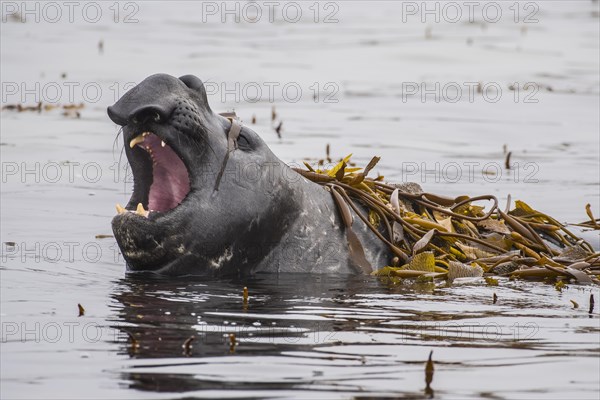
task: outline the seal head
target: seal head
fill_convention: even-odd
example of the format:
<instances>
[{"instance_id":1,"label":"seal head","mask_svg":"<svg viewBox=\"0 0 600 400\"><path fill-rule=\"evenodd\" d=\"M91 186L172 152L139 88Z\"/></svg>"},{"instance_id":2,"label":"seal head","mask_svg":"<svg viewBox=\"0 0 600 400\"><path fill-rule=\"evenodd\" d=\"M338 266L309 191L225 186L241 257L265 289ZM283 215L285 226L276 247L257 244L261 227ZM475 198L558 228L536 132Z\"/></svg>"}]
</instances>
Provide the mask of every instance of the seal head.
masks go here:
<instances>
[{"instance_id":1,"label":"seal head","mask_svg":"<svg viewBox=\"0 0 600 400\"><path fill-rule=\"evenodd\" d=\"M178 78L164 74L156 74L149 77L128 92L107 110L110 119L122 127L126 155L130 165L134 183L132 196L125 208L117 206L118 214L112 221L113 231L129 270L177 274L226 274L239 272L242 253L254 252L260 257L279 242L284 231L297 215L299 206L294 198L294 185L281 178L282 171L289 168L274 156L257 134L246 127L242 127L233 144L233 152L227 136L232 128L232 121L212 112L208 104L204 85L197 77L189 75Z\"/></svg>"}]
</instances>

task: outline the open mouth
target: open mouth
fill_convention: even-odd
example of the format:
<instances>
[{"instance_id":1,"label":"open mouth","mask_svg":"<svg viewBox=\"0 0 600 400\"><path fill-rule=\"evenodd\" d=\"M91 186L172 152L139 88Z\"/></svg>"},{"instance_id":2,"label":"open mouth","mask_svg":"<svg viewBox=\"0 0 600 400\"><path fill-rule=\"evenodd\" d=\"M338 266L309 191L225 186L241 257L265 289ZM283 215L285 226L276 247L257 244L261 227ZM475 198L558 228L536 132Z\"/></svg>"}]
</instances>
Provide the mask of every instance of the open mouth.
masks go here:
<instances>
[{"instance_id":1,"label":"open mouth","mask_svg":"<svg viewBox=\"0 0 600 400\"><path fill-rule=\"evenodd\" d=\"M127 208L117 205L117 213L122 214L128 212L132 212L147 218L156 216L174 209L183 202L190 191L190 178L188 170L181 157L166 142L153 132L146 131L134 137L129 143L131 150L129 158L145 158L138 160L130 160L134 179L134 190ZM144 166L135 168L132 161L138 161L134 164Z\"/></svg>"}]
</instances>

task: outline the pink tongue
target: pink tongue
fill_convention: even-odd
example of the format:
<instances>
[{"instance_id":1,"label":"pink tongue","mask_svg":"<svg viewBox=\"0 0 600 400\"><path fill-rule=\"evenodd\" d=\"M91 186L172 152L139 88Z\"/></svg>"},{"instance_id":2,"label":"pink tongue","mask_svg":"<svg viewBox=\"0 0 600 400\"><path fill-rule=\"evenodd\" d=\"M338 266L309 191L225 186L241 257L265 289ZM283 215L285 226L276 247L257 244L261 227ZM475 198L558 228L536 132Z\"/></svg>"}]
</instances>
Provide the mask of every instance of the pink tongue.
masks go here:
<instances>
[{"instance_id":1,"label":"pink tongue","mask_svg":"<svg viewBox=\"0 0 600 400\"><path fill-rule=\"evenodd\" d=\"M189 179L186 167L176 153L168 146L161 147L161 140L153 134L146 138L142 145L150 147L153 161L153 182L150 188L148 210L161 211L167 211L176 207L186 196L190 189Z\"/></svg>"}]
</instances>

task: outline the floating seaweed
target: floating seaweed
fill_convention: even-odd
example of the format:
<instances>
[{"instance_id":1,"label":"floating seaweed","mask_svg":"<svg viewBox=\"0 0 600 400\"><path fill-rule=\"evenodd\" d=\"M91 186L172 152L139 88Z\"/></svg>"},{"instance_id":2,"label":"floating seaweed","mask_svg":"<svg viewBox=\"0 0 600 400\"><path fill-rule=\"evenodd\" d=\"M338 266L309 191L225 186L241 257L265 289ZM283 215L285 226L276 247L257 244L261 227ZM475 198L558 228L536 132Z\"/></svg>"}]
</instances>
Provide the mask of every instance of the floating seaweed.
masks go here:
<instances>
[{"instance_id":1,"label":"floating seaweed","mask_svg":"<svg viewBox=\"0 0 600 400\"><path fill-rule=\"evenodd\" d=\"M191 336L187 338L182 345L184 355L189 357L191 355L192 347L192 341L196 340L195 339L195 336Z\"/></svg>"},{"instance_id":2,"label":"floating seaweed","mask_svg":"<svg viewBox=\"0 0 600 400\"><path fill-rule=\"evenodd\" d=\"M430 385L431 385L433 378L434 372L435 366L434 368L434 363L432 359L433 350L431 350L425 367L425 381L426 383L425 394L429 396L429 398L432 398L434 393L433 390Z\"/></svg>"},{"instance_id":3,"label":"floating seaweed","mask_svg":"<svg viewBox=\"0 0 600 400\"><path fill-rule=\"evenodd\" d=\"M484 278L487 285L490 286L498 286L499 284L499 283L498 279L488 276Z\"/></svg>"},{"instance_id":4,"label":"floating seaweed","mask_svg":"<svg viewBox=\"0 0 600 400\"><path fill-rule=\"evenodd\" d=\"M591 210L591 206L588 202L585 207L586 213L590 219L589 221L585 221L578 224L573 224L577 226L578 226L595 230L600 230L600 219L596 219L593 214Z\"/></svg>"},{"instance_id":5,"label":"floating seaweed","mask_svg":"<svg viewBox=\"0 0 600 400\"><path fill-rule=\"evenodd\" d=\"M248 308L249 292L247 287L244 287L243 290L242 299L243 301L242 306L244 311L247 311Z\"/></svg>"},{"instance_id":6,"label":"floating seaweed","mask_svg":"<svg viewBox=\"0 0 600 400\"><path fill-rule=\"evenodd\" d=\"M229 336L229 340L230 352L232 355L235 351L237 343L236 337L234 333L230 333Z\"/></svg>"},{"instance_id":7,"label":"floating seaweed","mask_svg":"<svg viewBox=\"0 0 600 400\"><path fill-rule=\"evenodd\" d=\"M511 169L510 159L512 154L512 152L508 152L506 155L505 160L505 169Z\"/></svg>"},{"instance_id":8,"label":"floating seaweed","mask_svg":"<svg viewBox=\"0 0 600 400\"><path fill-rule=\"evenodd\" d=\"M423 278L451 280L458 277L504 276L514 279L569 281L581 284L600 284L600 252L596 252L590 244L570 231L567 226L548 215L532 208L525 202L517 200L513 209L509 211L510 197L505 211L501 209L497 198L492 195L447 197L425 192L416 184L386 184L381 176L373 178L366 177L380 159L374 156L364 169L351 166L349 155L328 169L322 159L315 167L305 162L306 169L294 169L306 178L326 188L332 195L345 225L351 257L358 272L369 273L388 278ZM396 261L392 266L377 266L375 273L365 257L362 245L352 229L352 212L365 223L378 238L388 246ZM584 226L597 229L591 210L585 208L592 221ZM497 284L496 280L487 280L488 284ZM482 201L491 204L487 210Z\"/></svg>"},{"instance_id":9,"label":"floating seaweed","mask_svg":"<svg viewBox=\"0 0 600 400\"><path fill-rule=\"evenodd\" d=\"M9 111L26 112L30 111L40 113L43 111L46 112L50 112L56 109L63 109L62 115L69 118L80 118L81 114L78 110L84 109L85 105L84 103L74 104L76 103L67 104L63 105L50 103L42 105L42 102L38 102L36 106L30 106L19 104L7 104L1 107L1 111Z\"/></svg>"},{"instance_id":10,"label":"floating seaweed","mask_svg":"<svg viewBox=\"0 0 600 400\"><path fill-rule=\"evenodd\" d=\"M136 339L132 333L126 330L123 331L127 334L130 341L130 348L129 346L130 351L135 352L140 348L140 344L138 340Z\"/></svg>"},{"instance_id":11,"label":"floating seaweed","mask_svg":"<svg viewBox=\"0 0 600 400\"><path fill-rule=\"evenodd\" d=\"M279 123L274 129L279 139L283 138L282 137L281 133L282 129L283 122L281 120Z\"/></svg>"},{"instance_id":12,"label":"floating seaweed","mask_svg":"<svg viewBox=\"0 0 600 400\"><path fill-rule=\"evenodd\" d=\"M575 301L571 299L570 301L575 309L578 308L579 308L579 304Z\"/></svg>"}]
</instances>

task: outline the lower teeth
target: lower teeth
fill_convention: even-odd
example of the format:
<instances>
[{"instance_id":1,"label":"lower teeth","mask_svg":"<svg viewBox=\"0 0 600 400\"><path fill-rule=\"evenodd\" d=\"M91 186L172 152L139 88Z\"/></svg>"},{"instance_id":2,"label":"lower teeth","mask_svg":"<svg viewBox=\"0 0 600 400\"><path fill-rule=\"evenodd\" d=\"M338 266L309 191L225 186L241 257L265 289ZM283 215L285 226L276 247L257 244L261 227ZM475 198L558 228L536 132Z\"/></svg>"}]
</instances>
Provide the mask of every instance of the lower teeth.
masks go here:
<instances>
[{"instance_id":1,"label":"lower teeth","mask_svg":"<svg viewBox=\"0 0 600 400\"><path fill-rule=\"evenodd\" d=\"M150 210L145 210L142 204L138 202L138 205L135 211L126 209L119 204L116 205L116 209L118 214L123 214L127 212L134 213L136 214L147 218L150 214Z\"/></svg>"}]
</instances>

